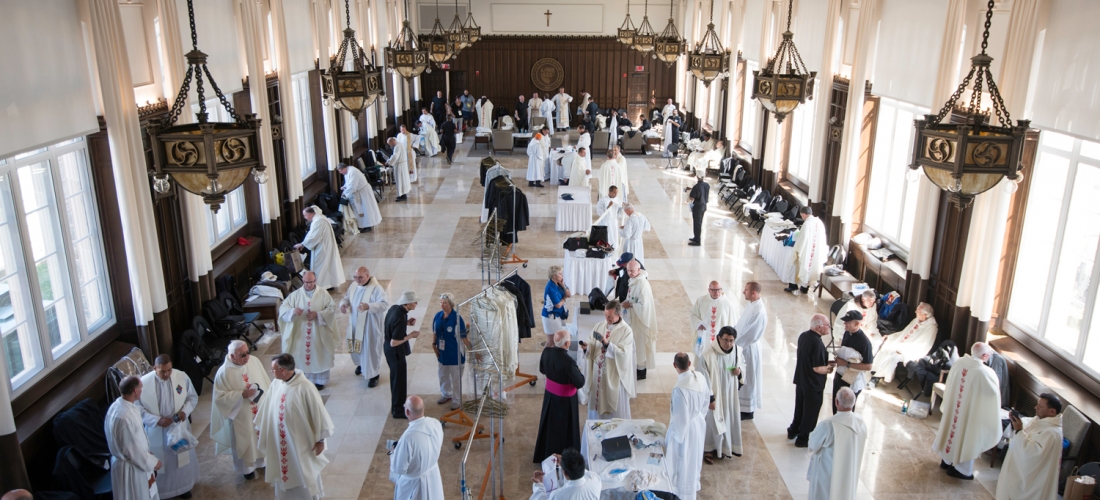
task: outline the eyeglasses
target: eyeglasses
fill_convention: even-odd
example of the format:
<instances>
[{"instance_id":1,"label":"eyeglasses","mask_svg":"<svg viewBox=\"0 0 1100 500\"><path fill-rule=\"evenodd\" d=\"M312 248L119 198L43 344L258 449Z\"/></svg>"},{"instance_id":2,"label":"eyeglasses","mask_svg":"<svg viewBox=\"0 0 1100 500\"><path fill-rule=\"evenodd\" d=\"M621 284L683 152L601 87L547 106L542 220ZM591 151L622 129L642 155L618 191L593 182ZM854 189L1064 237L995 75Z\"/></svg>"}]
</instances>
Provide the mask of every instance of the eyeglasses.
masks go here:
<instances>
[{"instance_id":1,"label":"eyeglasses","mask_svg":"<svg viewBox=\"0 0 1100 500\"><path fill-rule=\"evenodd\" d=\"M708 289L709 291L720 292L724 290L721 288L710 288Z\"/></svg>"},{"instance_id":2,"label":"eyeglasses","mask_svg":"<svg viewBox=\"0 0 1100 500\"><path fill-rule=\"evenodd\" d=\"M315 279L314 281L303 281L304 284L314 284L316 283Z\"/></svg>"}]
</instances>

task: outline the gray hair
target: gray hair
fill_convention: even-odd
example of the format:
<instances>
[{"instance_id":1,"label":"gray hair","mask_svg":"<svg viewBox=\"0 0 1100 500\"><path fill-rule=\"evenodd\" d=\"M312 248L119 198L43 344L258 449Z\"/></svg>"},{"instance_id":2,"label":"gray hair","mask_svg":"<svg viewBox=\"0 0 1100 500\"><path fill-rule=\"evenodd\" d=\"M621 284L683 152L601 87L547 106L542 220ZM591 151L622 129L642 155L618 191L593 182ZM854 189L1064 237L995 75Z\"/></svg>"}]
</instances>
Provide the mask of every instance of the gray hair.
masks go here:
<instances>
[{"instance_id":1,"label":"gray hair","mask_svg":"<svg viewBox=\"0 0 1100 500\"><path fill-rule=\"evenodd\" d=\"M623 203L623 210L629 210L633 211L634 210L634 206L630 203Z\"/></svg>"},{"instance_id":2,"label":"gray hair","mask_svg":"<svg viewBox=\"0 0 1100 500\"><path fill-rule=\"evenodd\" d=\"M281 368L285 370L291 371L295 370L296 366L295 360L293 356L288 353L283 353L272 359Z\"/></svg>"},{"instance_id":3,"label":"gray hair","mask_svg":"<svg viewBox=\"0 0 1100 500\"><path fill-rule=\"evenodd\" d=\"M548 274L548 279L552 279L558 274L563 272L562 266L554 265L549 267Z\"/></svg>"},{"instance_id":4,"label":"gray hair","mask_svg":"<svg viewBox=\"0 0 1100 500\"><path fill-rule=\"evenodd\" d=\"M232 340L228 345L228 349L230 353L236 353L242 346L247 348L247 344L241 340Z\"/></svg>"},{"instance_id":5,"label":"gray hair","mask_svg":"<svg viewBox=\"0 0 1100 500\"><path fill-rule=\"evenodd\" d=\"M122 379L119 384L119 389L122 396L131 396L137 388L141 386L141 381L139 377L132 375Z\"/></svg>"},{"instance_id":6,"label":"gray hair","mask_svg":"<svg viewBox=\"0 0 1100 500\"><path fill-rule=\"evenodd\" d=\"M810 328L812 329L822 327L829 327L829 320L825 315L821 314L816 314L811 318Z\"/></svg>"},{"instance_id":7,"label":"gray hair","mask_svg":"<svg viewBox=\"0 0 1100 500\"><path fill-rule=\"evenodd\" d=\"M440 299L447 302L453 310L455 308L454 295L448 292L440 294Z\"/></svg>"},{"instance_id":8,"label":"gray hair","mask_svg":"<svg viewBox=\"0 0 1100 500\"><path fill-rule=\"evenodd\" d=\"M611 310L617 315L622 316L622 308L621 303L617 300L611 300L605 305L604 310Z\"/></svg>"},{"instance_id":9,"label":"gray hair","mask_svg":"<svg viewBox=\"0 0 1100 500\"><path fill-rule=\"evenodd\" d=\"M934 313L933 307L928 303L922 302L917 307L917 311L924 311L928 316L932 316Z\"/></svg>"},{"instance_id":10,"label":"gray hair","mask_svg":"<svg viewBox=\"0 0 1100 500\"><path fill-rule=\"evenodd\" d=\"M556 340L554 342L555 347L563 348L570 342L571 338L567 330L559 330L559 332L555 332L555 336L557 336L557 333L566 332L566 336L565 334L560 341Z\"/></svg>"},{"instance_id":11,"label":"gray hair","mask_svg":"<svg viewBox=\"0 0 1100 500\"><path fill-rule=\"evenodd\" d=\"M853 410L856 402L856 394L848 387L842 387L838 392L836 396L836 402L838 409L849 410Z\"/></svg>"},{"instance_id":12,"label":"gray hair","mask_svg":"<svg viewBox=\"0 0 1100 500\"><path fill-rule=\"evenodd\" d=\"M991 356L995 352L993 348L986 343L982 342L977 342L972 345L971 352L972 356L976 358L981 359L988 355Z\"/></svg>"},{"instance_id":13,"label":"gray hair","mask_svg":"<svg viewBox=\"0 0 1100 500\"><path fill-rule=\"evenodd\" d=\"M874 300L878 299L874 291L870 290L864 290L861 294L862 299L863 298L868 298Z\"/></svg>"}]
</instances>

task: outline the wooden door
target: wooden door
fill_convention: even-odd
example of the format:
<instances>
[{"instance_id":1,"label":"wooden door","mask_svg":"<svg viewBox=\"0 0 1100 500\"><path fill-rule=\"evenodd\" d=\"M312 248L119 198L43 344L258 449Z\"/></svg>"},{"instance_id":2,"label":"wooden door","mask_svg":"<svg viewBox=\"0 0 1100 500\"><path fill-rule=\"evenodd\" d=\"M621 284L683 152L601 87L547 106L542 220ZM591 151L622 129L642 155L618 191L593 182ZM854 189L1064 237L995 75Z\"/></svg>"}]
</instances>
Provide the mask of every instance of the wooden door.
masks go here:
<instances>
[{"instance_id":1,"label":"wooden door","mask_svg":"<svg viewBox=\"0 0 1100 500\"><path fill-rule=\"evenodd\" d=\"M646 72L634 72L629 79L627 116L630 121L636 125L640 125L642 119L647 112L649 89L649 74Z\"/></svg>"}]
</instances>

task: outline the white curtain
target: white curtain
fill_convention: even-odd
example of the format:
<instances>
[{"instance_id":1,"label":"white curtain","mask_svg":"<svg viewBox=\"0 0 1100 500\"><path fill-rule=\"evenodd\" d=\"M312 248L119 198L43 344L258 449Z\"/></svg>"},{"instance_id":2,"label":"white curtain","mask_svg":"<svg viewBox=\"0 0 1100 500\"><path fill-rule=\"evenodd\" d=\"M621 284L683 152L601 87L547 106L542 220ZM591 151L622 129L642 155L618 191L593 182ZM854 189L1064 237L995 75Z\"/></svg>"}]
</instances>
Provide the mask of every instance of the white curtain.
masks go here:
<instances>
[{"instance_id":1,"label":"white curtain","mask_svg":"<svg viewBox=\"0 0 1100 500\"><path fill-rule=\"evenodd\" d=\"M992 314L997 290L996 285L1002 254L1009 210L1015 189L1011 180L1005 179L998 185L986 192L977 196L974 204L957 301L958 307L971 307L971 316L983 321L990 321ZM1040 30L1039 24L1042 17L1041 0L1016 0L1010 19L1006 48L1002 65L1002 72L1008 93L1002 94L1007 108L1016 112L1024 107L1028 82L1026 68L1030 67L1034 44Z\"/></svg>"},{"instance_id":2,"label":"white curtain","mask_svg":"<svg viewBox=\"0 0 1100 500\"><path fill-rule=\"evenodd\" d=\"M196 0L192 3L194 12L196 32L198 39L198 48L208 55L207 68L226 96L242 90L244 73L242 68L234 10L234 0ZM192 45L186 0L175 1L177 9L175 12L180 22L177 37L186 52L192 49ZM207 85L207 99L214 97L211 88ZM195 86L192 84L191 97L195 98ZM162 18L161 29L165 29L165 23ZM178 86L171 90L178 91Z\"/></svg>"},{"instance_id":3,"label":"white curtain","mask_svg":"<svg viewBox=\"0 0 1100 500\"><path fill-rule=\"evenodd\" d=\"M953 0L880 0L880 22L873 76L874 94L891 98L925 107L933 107L937 78L937 62L944 63L942 59L945 27L950 3L959 3ZM954 64L958 61L953 58L946 62Z\"/></svg>"},{"instance_id":4,"label":"white curtain","mask_svg":"<svg viewBox=\"0 0 1100 500\"><path fill-rule=\"evenodd\" d=\"M765 33L762 28L770 17L772 2L764 0L747 0L744 9L744 25L741 37L730 39L736 41L741 40L742 55L745 59L760 62L762 67L766 62L766 55L762 60L761 55L764 50L761 41Z\"/></svg>"},{"instance_id":5,"label":"white curtain","mask_svg":"<svg viewBox=\"0 0 1100 500\"><path fill-rule=\"evenodd\" d=\"M809 187L809 196L811 200L820 200L823 192L823 180L824 150L828 137L830 126L828 122L830 107L832 83L834 75L834 68L841 55L838 51L842 49L840 41L840 17L845 0L828 0L824 10L820 12L817 8L803 12L803 3L799 3L799 26L803 24L805 16L812 20L818 16L816 24L824 24L824 31L820 43L822 49L818 50L813 46L808 47L807 54L813 53L818 65L807 67L811 71L817 71L817 79L814 100L802 105L816 107L814 118L815 122L812 142ZM815 4L823 0L813 0Z\"/></svg>"},{"instance_id":6,"label":"white curtain","mask_svg":"<svg viewBox=\"0 0 1100 500\"><path fill-rule=\"evenodd\" d=\"M259 4L254 0L236 0L240 32L243 42L242 46L248 72L252 110L261 119L260 144L263 164L267 167L265 171L268 175L268 182L259 186L262 219L265 223L279 218L280 210L277 185L277 170L273 154L272 127L262 55L265 45L263 26L266 22Z\"/></svg>"},{"instance_id":7,"label":"white curtain","mask_svg":"<svg viewBox=\"0 0 1100 500\"><path fill-rule=\"evenodd\" d=\"M120 216L136 325L143 326L153 321L153 315L166 309L167 305L160 254L138 116L128 58L117 0L87 0L108 134Z\"/></svg>"},{"instance_id":8,"label":"white curtain","mask_svg":"<svg viewBox=\"0 0 1100 500\"><path fill-rule=\"evenodd\" d=\"M209 208L198 195L177 189L179 195L184 237L188 252L188 269L190 280L194 282L211 271L212 267L207 220ZM178 19L178 3L186 3L182 0L158 0L158 4L165 56L165 80L173 92L178 92L183 79L186 66L180 30L186 25L186 19ZM191 123L194 119L191 110L191 100L189 95L176 123ZM208 82L204 81L205 88L209 89ZM192 50L187 46L186 51ZM182 12L186 13L186 6ZM192 92L195 86L193 81Z\"/></svg>"},{"instance_id":9,"label":"white curtain","mask_svg":"<svg viewBox=\"0 0 1100 500\"><path fill-rule=\"evenodd\" d=\"M271 14L277 64L280 93L282 105L283 137L285 148L288 199L295 200L303 196L303 186L301 176L302 169L300 157L300 150L301 146L298 142L297 121L298 112L293 103L293 90L291 72L283 68L291 68L288 51L286 11L284 9L284 0L271 0Z\"/></svg>"},{"instance_id":10,"label":"white curtain","mask_svg":"<svg viewBox=\"0 0 1100 500\"><path fill-rule=\"evenodd\" d=\"M324 70L330 66L330 56L334 51L332 45L332 34L329 27L343 26L344 22L342 3L339 12L339 25L335 24L338 20L331 17L336 15L333 9L329 9L327 2L319 1L314 3L318 49L320 56L320 67ZM326 151L327 166L329 170L334 170L338 166L339 150L339 145L336 134L339 126L334 108L330 105L322 105ZM311 96L312 99L318 99L323 96ZM321 171L323 176L328 175L327 172Z\"/></svg>"},{"instance_id":11,"label":"white curtain","mask_svg":"<svg viewBox=\"0 0 1100 500\"><path fill-rule=\"evenodd\" d=\"M1100 2L1093 0L1061 0L1050 3L1049 13L1035 85L1034 102L1030 108L1034 124L1092 140L1100 140L1100 79L1100 31L1097 27L1097 22L1100 18Z\"/></svg>"},{"instance_id":12,"label":"white curtain","mask_svg":"<svg viewBox=\"0 0 1100 500\"><path fill-rule=\"evenodd\" d=\"M925 279L930 277L938 209L941 190L926 177L921 169L919 177L918 199L915 214L907 268L915 275ZM931 113L936 113L957 88L960 81L959 69L956 63L959 59L962 39L965 30L966 0L950 0L947 7L943 39L940 45L939 64L931 109Z\"/></svg>"},{"instance_id":13,"label":"white curtain","mask_svg":"<svg viewBox=\"0 0 1100 500\"><path fill-rule=\"evenodd\" d=\"M94 133L99 129L89 72L89 63L75 0L56 0L45 2L30 2L19 0L0 0L0 66L5 70L0 85L0 157L48 146L63 140Z\"/></svg>"},{"instance_id":14,"label":"white curtain","mask_svg":"<svg viewBox=\"0 0 1100 500\"><path fill-rule=\"evenodd\" d=\"M313 14L310 0L280 0L281 9L285 14L286 23L284 27L284 45L288 59L286 65L280 64L279 68L288 68L287 74L296 74L314 69L316 56L314 33L312 26Z\"/></svg>"},{"instance_id":15,"label":"white curtain","mask_svg":"<svg viewBox=\"0 0 1100 500\"><path fill-rule=\"evenodd\" d=\"M867 0L861 3L856 35L854 61L847 102L836 188L832 215L840 218L843 223L840 245L846 246L850 236L850 226L853 209L858 164L861 147L861 133L863 129L864 87L869 77L875 45L878 23L879 0Z\"/></svg>"}]
</instances>

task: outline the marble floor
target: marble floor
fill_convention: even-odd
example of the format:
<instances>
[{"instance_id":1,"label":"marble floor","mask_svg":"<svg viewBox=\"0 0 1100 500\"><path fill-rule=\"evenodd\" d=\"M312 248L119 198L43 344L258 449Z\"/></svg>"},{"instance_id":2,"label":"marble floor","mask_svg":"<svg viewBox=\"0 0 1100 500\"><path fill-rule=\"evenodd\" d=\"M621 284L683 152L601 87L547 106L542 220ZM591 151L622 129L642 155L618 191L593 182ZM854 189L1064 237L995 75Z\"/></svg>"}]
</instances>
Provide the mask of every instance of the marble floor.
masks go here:
<instances>
[{"instance_id":1,"label":"marble floor","mask_svg":"<svg viewBox=\"0 0 1100 500\"><path fill-rule=\"evenodd\" d=\"M827 312L833 298L786 294L774 271L757 255L758 235L733 221L713 201L706 217L702 247L687 246L691 226L685 191L694 181L683 174L662 169L665 161L655 156L628 156L632 203L650 219L654 230L645 236L646 265L659 307L658 369L638 385L638 398L631 403L634 416L668 421L669 394L677 377L671 364L674 352L692 350L687 314L692 301L706 293L707 283L716 278L741 307L739 291L746 281L760 281L769 318L768 331L761 341L764 381L763 407L743 426L744 456L703 466L701 498L806 498L808 491L806 474L810 454L786 439L785 431L793 412L794 388L791 382L797 335L807 328L812 313ZM468 137L449 166L442 155L420 160L419 177L407 202L395 203L391 190L380 205L385 221L372 232L355 236L343 248L343 263L349 277L357 266L368 266L394 299L404 290L414 290L423 300L411 315L421 324L439 310L437 299L442 292L452 292L461 301L480 290L482 282L472 235L478 230L482 189L477 180L481 154L469 155L473 140ZM856 409L866 420L870 432L859 483L860 499L993 498L998 470L989 468L987 456L978 461L975 481L951 480L938 468L939 458L930 449L941 414L920 421L900 414L903 396L892 388L880 387L861 396ZM354 368L347 353L339 353L330 384L321 392L337 429L325 452L331 461L323 473L325 497L341 499L392 499L394 489L388 479L389 458L383 450L387 439L397 439L408 423L388 418L389 394L385 370L379 387L368 389L366 380L353 374ZM518 271L537 291L545 285L548 267L562 264L561 235L553 230L557 189L524 188L526 157L518 148L515 155L497 157L527 194L532 225L522 234L514 252L531 263ZM515 500L529 497L534 435L537 428L543 387L542 378L533 388L525 385L512 392L512 405L504 427L506 464L503 496ZM248 482L233 472L230 457L216 454L208 431L211 387L206 381L194 418L202 475L194 491L196 498L271 498L274 490L259 478ZM447 407L434 404L439 395L435 360L427 343L419 344L409 359L409 392L425 399L428 415L439 418ZM459 468L465 448L457 451L449 441L466 430L448 423L439 463L447 498L461 498ZM478 440L470 450L467 481L476 499L488 458L489 440ZM520 368L526 372L537 372L541 325L535 328L536 339L520 343ZM258 354L271 355L281 351L274 334L261 339ZM347 317L340 316L341 333Z\"/></svg>"}]
</instances>

